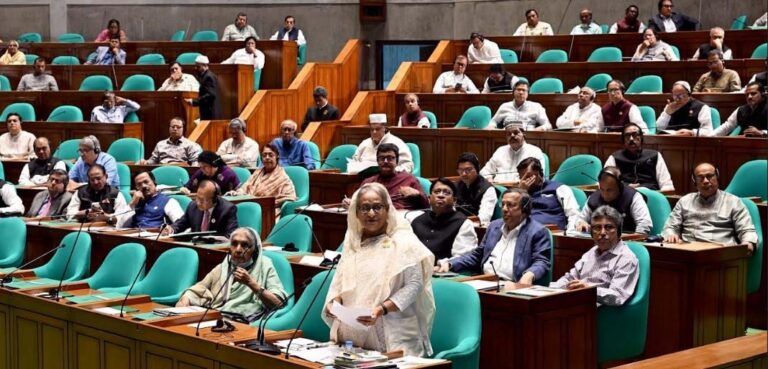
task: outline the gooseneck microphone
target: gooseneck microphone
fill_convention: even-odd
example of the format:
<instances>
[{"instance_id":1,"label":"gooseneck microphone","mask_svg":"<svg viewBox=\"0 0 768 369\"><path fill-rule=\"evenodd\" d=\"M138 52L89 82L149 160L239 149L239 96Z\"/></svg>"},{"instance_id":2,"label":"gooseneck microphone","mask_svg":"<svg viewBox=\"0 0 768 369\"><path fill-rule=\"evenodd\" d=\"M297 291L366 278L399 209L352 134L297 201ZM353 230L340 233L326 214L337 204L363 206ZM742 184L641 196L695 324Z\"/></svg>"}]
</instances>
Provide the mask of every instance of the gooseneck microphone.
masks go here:
<instances>
[{"instance_id":1,"label":"gooseneck microphone","mask_svg":"<svg viewBox=\"0 0 768 369\"><path fill-rule=\"evenodd\" d=\"M231 264L231 257L232 256L228 255L229 263L228 261L229 269L228 274L224 281L222 285L214 296L208 304L203 314L200 319L196 324L195 335L199 337L199 332L200 326L202 322L205 318L208 312L212 307L213 303L226 286L228 288L228 282L232 275L237 270L237 266Z\"/></svg>"},{"instance_id":2,"label":"gooseneck microphone","mask_svg":"<svg viewBox=\"0 0 768 369\"><path fill-rule=\"evenodd\" d=\"M495 275L497 279L497 283L496 292L500 292L501 289L500 278L495 268L494 262L491 259L489 262Z\"/></svg>"},{"instance_id":3,"label":"gooseneck microphone","mask_svg":"<svg viewBox=\"0 0 768 369\"><path fill-rule=\"evenodd\" d=\"M65 247L65 244L61 244L26 263L16 268L10 272L5 275L0 281L0 287L4 287L5 283L9 283L13 281L12 275L18 271L23 269L44 257L60 249Z\"/></svg>"},{"instance_id":4,"label":"gooseneck microphone","mask_svg":"<svg viewBox=\"0 0 768 369\"><path fill-rule=\"evenodd\" d=\"M72 258L78 242L83 227L85 223L84 221L80 226L76 235L66 263L62 271L59 281L58 287L50 289L48 293L48 297L54 300L59 301L60 297L59 297L63 282L66 275L67 270ZM90 209L90 208L85 209L84 218L87 219Z\"/></svg>"},{"instance_id":5,"label":"gooseneck microphone","mask_svg":"<svg viewBox=\"0 0 768 369\"><path fill-rule=\"evenodd\" d=\"M265 343L265 331L268 320L274 316L276 312L286 305L295 295L299 290L303 290L308 286L312 279L311 277L304 280L300 288L297 289L285 299L267 311L262 317L262 319L259 323L258 328L259 330L256 341L245 345L246 348L265 353L274 354L279 354L280 350L274 345Z\"/></svg>"},{"instance_id":6,"label":"gooseneck microphone","mask_svg":"<svg viewBox=\"0 0 768 369\"><path fill-rule=\"evenodd\" d=\"M124 317L124 308L127 302L127 300L130 294L138 280L139 277L146 268L147 263L146 256L141 268L137 272L129 288L126 293L126 295L120 306L120 318ZM167 227L168 223L163 223L160 229L159 229L157 237L153 241L152 245L153 249L155 247L163 231Z\"/></svg>"}]
</instances>

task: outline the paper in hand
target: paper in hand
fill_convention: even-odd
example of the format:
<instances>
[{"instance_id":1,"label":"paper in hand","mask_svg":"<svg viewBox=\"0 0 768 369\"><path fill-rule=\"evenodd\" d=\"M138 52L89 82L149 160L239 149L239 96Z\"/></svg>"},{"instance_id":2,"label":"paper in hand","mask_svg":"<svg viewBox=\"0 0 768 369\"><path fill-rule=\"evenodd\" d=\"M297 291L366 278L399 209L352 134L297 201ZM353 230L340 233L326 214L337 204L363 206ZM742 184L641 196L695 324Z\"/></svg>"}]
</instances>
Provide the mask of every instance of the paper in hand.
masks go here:
<instances>
[{"instance_id":1,"label":"paper in hand","mask_svg":"<svg viewBox=\"0 0 768 369\"><path fill-rule=\"evenodd\" d=\"M371 312L370 309L360 308L349 308L344 306L340 304L336 301L334 301L331 308L331 312L338 319L343 323L357 330L366 330L370 327L364 325L356 320L361 316L370 316Z\"/></svg>"}]
</instances>

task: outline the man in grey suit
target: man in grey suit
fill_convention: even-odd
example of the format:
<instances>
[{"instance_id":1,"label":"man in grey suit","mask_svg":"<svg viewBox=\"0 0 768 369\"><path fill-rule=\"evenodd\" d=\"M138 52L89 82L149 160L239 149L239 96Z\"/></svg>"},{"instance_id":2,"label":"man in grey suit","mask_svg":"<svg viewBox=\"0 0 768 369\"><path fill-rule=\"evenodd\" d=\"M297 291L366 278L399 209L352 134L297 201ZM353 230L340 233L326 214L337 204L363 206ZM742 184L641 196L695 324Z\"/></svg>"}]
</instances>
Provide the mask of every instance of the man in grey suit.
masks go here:
<instances>
[{"instance_id":1,"label":"man in grey suit","mask_svg":"<svg viewBox=\"0 0 768 369\"><path fill-rule=\"evenodd\" d=\"M35 196L30 207L26 214L27 217L51 217L65 215L72 196L70 192L66 191L69 179L68 174L65 170L59 169L54 169L49 176L46 184L47 190L42 191Z\"/></svg>"}]
</instances>

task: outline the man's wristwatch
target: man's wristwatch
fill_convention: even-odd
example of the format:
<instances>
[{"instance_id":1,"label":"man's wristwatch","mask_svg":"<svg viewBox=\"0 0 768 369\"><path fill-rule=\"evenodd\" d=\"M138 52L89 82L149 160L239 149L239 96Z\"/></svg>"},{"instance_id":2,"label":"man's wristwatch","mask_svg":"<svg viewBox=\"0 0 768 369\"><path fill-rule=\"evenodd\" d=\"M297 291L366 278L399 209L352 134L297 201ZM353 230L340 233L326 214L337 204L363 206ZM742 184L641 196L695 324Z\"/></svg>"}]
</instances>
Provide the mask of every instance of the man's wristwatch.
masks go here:
<instances>
[{"instance_id":1,"label":"man's wristwatch","mask_svg":"<svg viewBox=\"0 0 768 369\"><path fill-rule=\"evenodd\" d=\"M117 221L117 218L113 215L112 215L107 219L107 223L111 225L115 225Z\"/></svg>"}]
</instances>

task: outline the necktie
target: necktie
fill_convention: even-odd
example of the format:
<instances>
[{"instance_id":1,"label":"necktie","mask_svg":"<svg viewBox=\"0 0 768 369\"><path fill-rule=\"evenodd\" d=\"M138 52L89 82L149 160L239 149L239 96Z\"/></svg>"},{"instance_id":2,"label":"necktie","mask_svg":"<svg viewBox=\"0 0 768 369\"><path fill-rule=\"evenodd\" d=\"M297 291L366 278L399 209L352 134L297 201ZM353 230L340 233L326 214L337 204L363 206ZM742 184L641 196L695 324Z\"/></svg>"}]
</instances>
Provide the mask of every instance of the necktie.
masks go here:
<instances>
[{"instance_id":1,"label":"necktie","mask_svg":"<svg viewBox=\"0 0 768 369\"><path fill-rule=\"evenodd\" d=\"M203 217L201 225L201 228L200 228L202 232L205 232L209 230L210 217L210 213L209 211L205 211Z\"/></svg>"},{"instance_id":2,"label":"necktie","mask_svg":"<svg viewBox=\"0 0 768 369\"><path fill-rule=\"evenodd\" d=\"M38 216L44 216L42 217L48 216L51 207L52 201L53 200L49 197L46 202L40 210L38 214Z\"/></svg>"}]
</instances>

